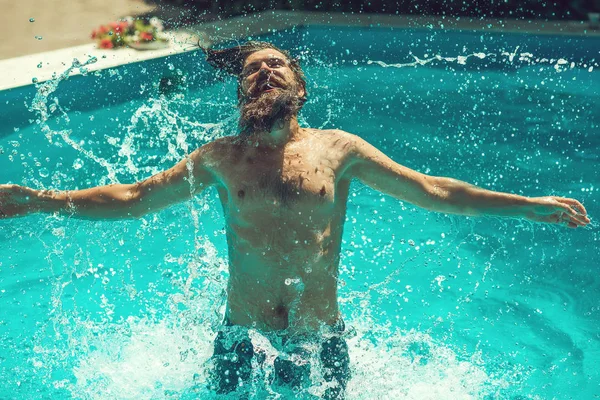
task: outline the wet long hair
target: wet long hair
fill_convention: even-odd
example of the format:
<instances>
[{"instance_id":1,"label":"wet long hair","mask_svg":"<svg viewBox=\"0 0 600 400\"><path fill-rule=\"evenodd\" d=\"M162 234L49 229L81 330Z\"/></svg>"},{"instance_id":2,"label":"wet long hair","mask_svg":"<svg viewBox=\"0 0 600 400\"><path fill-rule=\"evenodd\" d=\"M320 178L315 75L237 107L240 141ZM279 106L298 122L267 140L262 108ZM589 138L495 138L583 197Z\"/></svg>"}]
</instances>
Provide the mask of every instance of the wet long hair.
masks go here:
<instances>
[{"instance_id":1,"label":"wet long hair","mask_svg":"<svg viewBox=\"0 0 600 400\"><path fill-rule=\"evenodd\" d=\"M299 62L298 59L292 57L290 53L286 50L281 49L271 43L259 41L250 41L233 47L222 49L213 49L201 46L199 47L206 55L207 62L214 67L229 74L237 76L238 80L238 86L237 93L239 106L244 102L244 95L241 88L242 78L243 80L242 72L245 60L251 54L257 51L265 49L273 49L283 54L287 59L290 68L294 73L300 88L304 90L304 95L298 99L300 109L307 100L306 79Z\"/></svg>"}]
</instances>

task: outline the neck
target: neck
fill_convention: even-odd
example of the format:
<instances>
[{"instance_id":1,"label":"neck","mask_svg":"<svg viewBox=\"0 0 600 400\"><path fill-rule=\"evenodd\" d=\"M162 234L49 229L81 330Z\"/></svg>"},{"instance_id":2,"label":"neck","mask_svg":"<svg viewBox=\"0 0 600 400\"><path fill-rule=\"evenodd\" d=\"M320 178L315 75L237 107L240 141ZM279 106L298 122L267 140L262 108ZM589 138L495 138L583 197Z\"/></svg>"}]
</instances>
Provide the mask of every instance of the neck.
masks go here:
<instances>
[{"instance_id":1,"label":"neck","mask_svg":"<svg viewBox=\"0 0 600 400\"><path fill-rule=\"evenodd\" d=\"M253 141L257 142L258 144L273 147L280 147L296 139L300 133L300 129L296 115L287 121L280 121L276 122L270 132L262 132L251 135Z\"/></svg>"}]
</instances>

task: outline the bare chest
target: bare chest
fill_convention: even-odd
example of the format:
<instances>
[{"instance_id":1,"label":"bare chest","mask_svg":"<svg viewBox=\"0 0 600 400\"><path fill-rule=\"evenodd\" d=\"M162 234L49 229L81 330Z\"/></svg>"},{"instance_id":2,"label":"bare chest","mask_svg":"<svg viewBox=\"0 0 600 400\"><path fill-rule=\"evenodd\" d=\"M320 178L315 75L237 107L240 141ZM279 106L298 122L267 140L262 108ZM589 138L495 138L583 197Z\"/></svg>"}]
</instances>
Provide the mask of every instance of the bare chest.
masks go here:
<instances>
[{"instance_id":1,"label":"bare chest","mask_svg":"<svg viewBox=\"0 0 600 400\"><path fill-rule=\"evenodd\" d=\"M276 214L291 213L300 217L302 212L319 213L331 211L336 198L337 177L340 163L333 153L317 149L300 148L299 150L288 150L272 154L266 154L254 149L239 153L223 168L222 180L224 184L222 196L226 196L226 208L231 214L245 215Z\"/></svg>"},{"instance_id":2,"label":"bare chest","mask_svg":"<svg viewBox=\"0 0 600 400\"><path fill-rule=\"evenodd\" d=\"M336 182L335 165L329 160L309 155L289 154L279 160L258 160L248 157L237 165L233 170L228 182L229 198L233 206L241 210L250 210L256 207L262 208L266 207L292 210L319 207L326 207L334 202L335 198Z\"/></svg>"}]
</instances>

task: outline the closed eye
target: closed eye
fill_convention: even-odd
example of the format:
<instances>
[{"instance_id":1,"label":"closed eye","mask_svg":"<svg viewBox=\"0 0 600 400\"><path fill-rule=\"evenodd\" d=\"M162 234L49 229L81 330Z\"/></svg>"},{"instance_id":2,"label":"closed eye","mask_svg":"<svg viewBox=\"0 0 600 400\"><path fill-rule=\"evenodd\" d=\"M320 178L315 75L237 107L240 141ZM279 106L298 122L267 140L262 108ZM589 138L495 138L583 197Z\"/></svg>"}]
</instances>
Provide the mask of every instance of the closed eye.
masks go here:
<instances>
[{"instance_id":1,"label":"closed eye","mask_svg":"<svg viewBox=\"0 0 600 400\"><path fill-rule=\"evenodd\" d=\"M271 68L275 68L280 67L285 65L285 64L284 60L277 58L273 58L269 60L268 59L267 65Z\"/></svg>"},{"instance_id":2,"label":"closed eye","mask_svg":"<svg viewBox=\"0 0 600 400\"><path fill-rule=\"evenodd\" d=\"M242 72L242 75L246 77L258 71L263 61L267 64L269 68L280 68L286 65L285 60L278 58L274 57L266 60L257 61L250 64L245 67Z\"/></svg>"},{"instance_id":3,"label":"closed eye","mask_svg":"<svg viewBox=\"0 0 600 400\"><path fill-rule=\"evenodd\" d=\"M258 67L253 67L249 68L245 68L242 73L243 76L246 77L250 76L258 70Z\"/></svg>"}]
</instances>

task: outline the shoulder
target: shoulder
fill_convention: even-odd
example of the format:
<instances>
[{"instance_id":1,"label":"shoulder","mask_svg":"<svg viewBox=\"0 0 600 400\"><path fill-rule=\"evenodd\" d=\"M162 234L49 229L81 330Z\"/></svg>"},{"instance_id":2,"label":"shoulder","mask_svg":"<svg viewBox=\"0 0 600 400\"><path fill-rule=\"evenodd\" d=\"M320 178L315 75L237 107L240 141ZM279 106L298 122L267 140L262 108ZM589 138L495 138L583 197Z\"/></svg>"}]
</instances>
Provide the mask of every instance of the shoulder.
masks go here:
<instances>
[{"instance_id":1,"label":"shoulder","mask_svg":"<svg viewBox=\"0 0 600 400\"><path fill-rule=\"evenodd\" d=\"M318 136L320 140L325 141L330 143L332 147L333 147L345 150L345 152L353 152L358 144L365 141L358 136L342 130L338 129L327 129L329 130L312 129L313 133Z\"/></svg>"},{"instance_id":2,"label":"shoulder","mask_svg":"<svg viewBox=\"0 0 600 400\"><path fill-rule=\"evenodd\" d=\"M241 146L237 137L235 136L226 136L224 137L218 138L197 148L192 154L194 158L203 163L208 165L220 162L231 155L232 151Z\"/></svg>"},{"instance_id":3,"label":"shoulder","mask_svg":"<svg viewBox=\"0 0 600 400\"><path fill-rule=\"evenodd\" d=\"M359 136L339 129L331 129L329 130L321 130L320 132L331 141L331 147L342 151L346 156L348 161L355 161L362 158L367 157L377 150L370 144Z\"/></svg>"},{"instance_id":4,"label":"shoulder","mask_svg":"<svg viewBox=\"0 0 600 400\"><path fill-rule=\"evenodd\" d=\"M235 137L231 136L218 138L199 147L186 158L192 161L194 172L201 180L204 184L217 184L221 181L220 177L224 168L231 163L232 153L232 149L235 148Z\"/></svg>"},{"instance_id":5,"label":"shoulder","mask_svg":"<svg viewBox=\"0 0 600 400\"><path fill-rule=\"evenodd\" d=\"M364 147L369 144L357 135L339 129L319 130L314 129L314 135L318 138L319 146L322 150L322 155L326 155L329 159L335 159L339 163L339 167L344 176L352 175L355 165L362 159L367 158L362 154L367 154L369 150Z\"/></svg>"},{"instance_id":6,"label":"shoulder","mask_svg":"<svg viewBox=\"0 0 600 400\"><path fill-rule=\"evenodd\" d=\"M238 141L238 136L225 136L216 139L203 145L198 149L210 153L218 152L221 150L229 149L232 146Z\"/></svg>"}]
</instances>

